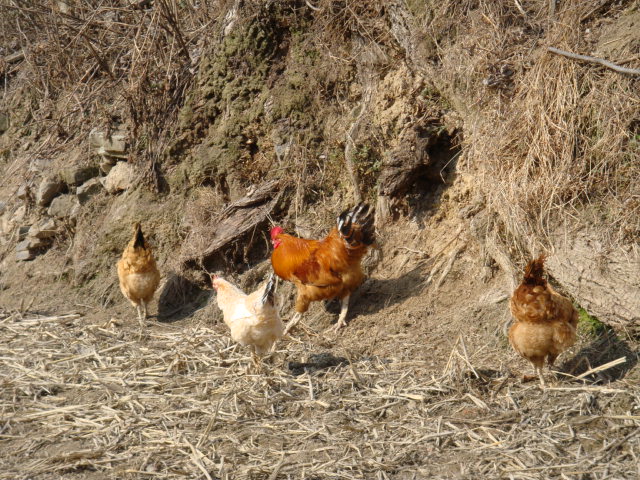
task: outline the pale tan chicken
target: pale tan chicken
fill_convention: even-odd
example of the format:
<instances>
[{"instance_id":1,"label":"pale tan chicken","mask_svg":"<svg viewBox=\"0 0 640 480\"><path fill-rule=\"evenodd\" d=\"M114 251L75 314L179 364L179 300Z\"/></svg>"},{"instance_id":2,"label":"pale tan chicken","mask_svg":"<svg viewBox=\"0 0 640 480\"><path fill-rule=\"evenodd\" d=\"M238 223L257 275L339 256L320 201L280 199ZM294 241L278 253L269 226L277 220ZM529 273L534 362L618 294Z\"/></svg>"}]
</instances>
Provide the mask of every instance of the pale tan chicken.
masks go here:
<instances>
[{"instance_id":1,"label":"pale tan chicken","mask_svg":"<svg viewBox=\"0 0 640 480\"><path fill-rule=\"evenodd\" d=\"M545 384L542 370L546 359L550 368L558 356L575 343L578 318L578 313L570 300L560 295L551 287L543 276L544 254L537 259L530 261L526 266L523 280L512 296L510 302L510 310L517 322L509 328L508 336L512 347L521 355L532 363L543 388Z\"/></svg>"},{"instance_id":2,"label":"pale tan chicken","mask_svg":"<svg viewBox=\"0 0 640 480\"><path fill-rule=\"evenodd\" d=\"M268 353L277 340L282 337L284 329L282 322L274 303L275 278L272 273L266 284L252 293L247 295L231 283L220 277L212 275L212 285L217 292L217 303L223 314L224 323L230 328L231 338L243 346L250 346L254 363L258 363L255 354L262 356Z\"/></svg>"},{"instance_id":3,"label":"pale tan chicken","mask_svg":"<svg viewBox=\"0 0 640 480\"><path fill-rule=\"evenodd\" d=\"M145 239L141 227L140 223L135 223L133 237L123 252L122 257L117 263L117 268L120 288L123 294L132 304L136 309L140 325L144 327L144 321L147 317L147 305L151 301L160 281L160 273L156 265L151 249Z\"/></svg>"}]
</instances>

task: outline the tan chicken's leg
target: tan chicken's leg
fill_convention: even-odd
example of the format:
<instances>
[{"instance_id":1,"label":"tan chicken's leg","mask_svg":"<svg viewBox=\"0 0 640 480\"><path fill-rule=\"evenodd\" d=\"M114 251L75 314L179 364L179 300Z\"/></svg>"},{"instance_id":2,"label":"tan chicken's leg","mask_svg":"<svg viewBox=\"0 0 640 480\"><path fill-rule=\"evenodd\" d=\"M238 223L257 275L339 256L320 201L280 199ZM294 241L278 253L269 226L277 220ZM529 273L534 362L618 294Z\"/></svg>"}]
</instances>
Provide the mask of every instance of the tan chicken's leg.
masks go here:
<instances>
[{"instance_id":1,"label":"tan chicken's leg","mask_svg":"<svg viewBox=\"0 0 640 480\"><path fill-rule=\"evenodd\" d=\"M262 359L256 352L256 348L252 344L251 349L252 360L254 367L255 367L257 372L260 373L263 371L263 366Z\"/></svg>"},{"instance_id":2,"label":"tan chicken's leg","mask_svg":"<svg viewBox=\"0 0 640 480\"><path fill-rule=\"evenodd\" d=\"M301 319L302 315L302 314L298 312L296 312L294 316L292 318L287 324L283 333L283 336L288 334L289 331L298 324Z\"/></svg>"},{"instance_id":3,"label":"tan chicken's leg","mask_svg":"<svg viewBox=\"0 0 640 480\"><path fill-rule=\"evenodd\" d=\"M147 306L145 301L143 300L141 300L142 310L142 319L145 320L147 319Z\"/></svg>"},{"instance_id":4,"label":"tan chicken's leg","mask_svg":"<svg viewBox=\"0 0 640 480\"><path fill-rule=\"evenodd\" d=\"M144 305L144 301L140 300L140 304L136 305L136 309L139 323L140 329L143 329L145 325L146 311L146 309Z\"/></svg>"},{"instance_id":5,"label":"tan chicken's leg","mask_svg":"<svg viewBox=\"0 0 640 480\"><path fill-rule=\"evenodd\" d=\"M348 311L350 295L346 295L341 301L341 311L337 322L335 327L333 328L336 333L340 328L346 327L346 318Z\"/></svg>"},{"instance_id":6,"label":"tan chicken's leg","mask_svg":"<svg viewBox=\"0 0 640 480\"><path fill-rule=\"evenodd\" d=\"M541 387L544 391L546 389L546 385L543 373L543 368L541 367L536 366L535 365L534 370L538 375L540 381Z\"/></svg>"}]
</instances>

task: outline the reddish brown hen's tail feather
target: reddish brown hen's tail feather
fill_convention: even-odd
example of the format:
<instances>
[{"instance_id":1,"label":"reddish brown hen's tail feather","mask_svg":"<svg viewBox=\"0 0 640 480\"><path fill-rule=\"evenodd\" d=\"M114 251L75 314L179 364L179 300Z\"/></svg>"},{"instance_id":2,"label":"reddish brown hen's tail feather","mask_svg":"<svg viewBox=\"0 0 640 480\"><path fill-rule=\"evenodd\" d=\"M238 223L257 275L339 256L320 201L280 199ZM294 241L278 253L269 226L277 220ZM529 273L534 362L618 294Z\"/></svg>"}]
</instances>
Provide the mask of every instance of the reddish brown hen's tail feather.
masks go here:
<instances>
[{"instance_id":1,"label":"reddish brown hen's tail feather","mask_svg":"<svg viewBox=\"0 0 640 480\"><path fill-rule=\"evenodd\" d=\"M340 234L350 247L356 248L362 244L366 246L372 245L375 240L374 215L375 210L365 203L360 203L351 209L343 211L337 218L337 227Z\"/></svg>"},{"instance_id":2,"label":"reddish brown hen's tail feather","mask_svg":"<svg viewBox=\"0 0 640 480\"><path fill-rule=\"evenodd\" d=\"M543 276L544 272L544 262L546 258L546 254L542 254L536 259L530 261L525 268L524 274L523 283L530 285L545 285L546 281Z\"/></svg>"}]
</instances>

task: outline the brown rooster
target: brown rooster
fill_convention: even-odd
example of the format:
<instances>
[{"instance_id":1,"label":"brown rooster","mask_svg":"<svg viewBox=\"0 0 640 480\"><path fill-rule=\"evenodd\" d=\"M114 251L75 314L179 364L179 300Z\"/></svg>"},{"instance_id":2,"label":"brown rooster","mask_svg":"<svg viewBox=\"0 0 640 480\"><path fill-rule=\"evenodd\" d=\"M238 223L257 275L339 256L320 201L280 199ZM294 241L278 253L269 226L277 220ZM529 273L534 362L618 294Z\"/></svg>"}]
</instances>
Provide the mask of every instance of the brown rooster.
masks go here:
<instances>
[{"instance_id":1,"label":"brown rooster","mask_svg":"<svg viewBox=\"0 0 640 480\"><path fill-rule=\"evenodd\" d=\"M542 370L546 359L550 368L559 355L575 343L578 314L570 300L555 292L543 276L545 255L529 262L525 269L523 281L514 292L510 301L510 310L517 322L511 326L508 333L510 343L517 352L532 363L543 388L545 384Z\"/></svg>"},{"instance_id":2,"label":"brown rooster","mask_svg":"<svg viewBox=\"0 0 640 480\"><path fill-rule=\"evenodd\" d=\"M285 329L285 334L298 323L303 313L308 310L310 302L336 298L341 299L341 311L335 330L345 326L349 303L350 294L362 283L364 276L361 266L361 261L367 250L374 242L375 235L373 221L374 210L362 202L355 207L340 214L337 218L337 224L322 241L298 238L284 233L282 228L276 226L271 229L271 240L274 248L271 259L274 272L280 277L295 284L297 288L296 313Z\"/></svg>"},{"instance_id":3,"label":"brown rooster","mask_svg":"<svg viewBox=\"0 0 640 480\"><path fill-rule=\"evenodd\" d=\"M144 321L147 317L147 304L151 301L160 281L160 274L150 248L144 237L140 223L135 223L133 237L123 252L122 257L117 263L117 268L120 288L123 294L132 304L136 308L140 325L144 326Z\"/></svg>"}]
</instances>

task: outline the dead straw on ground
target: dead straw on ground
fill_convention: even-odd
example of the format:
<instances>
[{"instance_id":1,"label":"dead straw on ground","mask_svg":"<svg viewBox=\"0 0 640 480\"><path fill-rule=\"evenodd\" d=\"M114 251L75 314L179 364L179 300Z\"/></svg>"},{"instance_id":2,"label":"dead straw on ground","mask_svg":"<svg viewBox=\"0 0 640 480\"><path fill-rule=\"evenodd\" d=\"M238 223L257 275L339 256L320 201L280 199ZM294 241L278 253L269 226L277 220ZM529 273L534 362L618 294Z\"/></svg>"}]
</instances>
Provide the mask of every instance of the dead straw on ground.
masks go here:
<instances>
[{"instance_id":1,"label":"dead straw on ground","mask_svg":"<svg viewBox=\"0 0 640 480\"><path fill-rule=\"evenodd\" d=\"M452 340L452 352L444 369L435 377L422 362L349 355L330 369L309 369L295 377L287 366L289 361L302 361L317 348L304 336L293 343L283 339L259 372L251 367L249 353L235 345L217 327L201 324L188 327L151 323L140 340L135 340L133 320L91 320L77 313L49 316L6 312L0 318L1 393L0 478L50 478L98 471L121 478L226 478L245 479L309 478L412 478L432 476L457 476L461 478L584 478L630 478L638 474L640 389L623 381L601 386L559 380L543 393L536 383L523 384L505 369L481 368L487 351L469 352L463 336Z\"/></svg>"}]
</instances>

